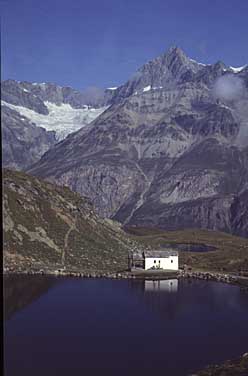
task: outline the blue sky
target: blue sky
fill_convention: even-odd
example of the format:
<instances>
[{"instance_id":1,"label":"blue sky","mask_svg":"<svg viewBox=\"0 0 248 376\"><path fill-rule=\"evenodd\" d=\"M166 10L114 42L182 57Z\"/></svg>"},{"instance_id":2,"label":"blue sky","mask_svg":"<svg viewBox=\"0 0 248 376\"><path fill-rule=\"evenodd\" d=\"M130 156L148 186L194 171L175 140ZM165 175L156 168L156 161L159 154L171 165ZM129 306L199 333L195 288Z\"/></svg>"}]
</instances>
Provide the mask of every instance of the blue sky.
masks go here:
<instances>
[{"instance_id":1,"label":"blue sky","mask_svg":"<svg viewBox=\"0 0 248 376\"><path fill-rule=\"evenodd\" d=\"M90 86L108 87L117 86L124 82L143 64L167 50L172 45L178 45L192 58L205 63L213 63L220 60L231 66L240 66L248 63L248 0L242 0L78 0L0 0L1 7L2 69L2 79L8 78L38 82L52 82L81 89Z\"/></svg>"}]
</instances>

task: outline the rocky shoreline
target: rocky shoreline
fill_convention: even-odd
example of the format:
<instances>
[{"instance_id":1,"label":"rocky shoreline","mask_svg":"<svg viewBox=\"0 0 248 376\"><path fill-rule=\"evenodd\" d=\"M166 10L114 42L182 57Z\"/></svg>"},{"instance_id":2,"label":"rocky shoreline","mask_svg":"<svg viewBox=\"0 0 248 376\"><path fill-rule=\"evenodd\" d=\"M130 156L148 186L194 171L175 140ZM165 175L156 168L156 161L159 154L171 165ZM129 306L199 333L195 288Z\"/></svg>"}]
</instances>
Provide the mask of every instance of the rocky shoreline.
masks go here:
<instances>
[{"instance_id":1,"label":"rocky shoreline","mask_svg":"<svg viewBox=\"0 0 248 376\"><path fill-rule=\"evenodd\" d=\"M190 280L195 279L203 280L220 282L240 286L241 290L248 292L248 277L238 275L230 274L216 273L218 272L189 271L179 270L180 271L162 272L163 271L155 272L145 271L143 272L139 271L135 272L125 271L114 272L88 271L87 272L67 270L60 269L56 270L44 270L42 269L38 271L31 270L27 271L16 271L5 269L4 268L3 275L11 274L38 275L64 277L91 278L123 279L137 279L156 280L175 279L173 278L181 279L181 278Z\"/></svg>"},{"instance_id":2,"label":"rocky shoreline","mask_svg":"<svg viewBox=\"0 0 248 376\"><path fill-rule=\"evenodd\" d=\"M193 279L210 280L225 283L234 285L238 285L240 286L242 290L248 291L248 277L246 277L238 275L231 274L227 274L212 272L192 271L180 271L180 277L184 278Z\"/></svg>"},{"instance_id":3,"label":"rocky shoreline","mask_svg":"<svg viewBox=\"0 0 248 376\"><path fill-rule=\"evenodd\" d=\"M114 272L99 272L101 271L94 272L92 271L88 272L59 270L51 271L53 270L47 271L42 270L38 271L29 270L31 271L20 271L4 270L4 275L12 274L33 275L55 276L58 277L66 277L89 278L97 278L120 279L165 279L178 278L179 274L174 272L172 273L160 273L156 275L155 273L148 274L142 273L138 273L126 271Z\"/></svg>"},{"instance_id":4,"label":"rocky shoreline","mask_svg":"<svg viewBox=\"0 0 248 376\"><path fill-rule=\"evenodd\" d=\"M242 356L236 359L226 361L222 364L218 365L211 365L202 370L190 375L191 376L247 376L248 366L248 353L244 353Z\"/></svg>"}]
</instances>

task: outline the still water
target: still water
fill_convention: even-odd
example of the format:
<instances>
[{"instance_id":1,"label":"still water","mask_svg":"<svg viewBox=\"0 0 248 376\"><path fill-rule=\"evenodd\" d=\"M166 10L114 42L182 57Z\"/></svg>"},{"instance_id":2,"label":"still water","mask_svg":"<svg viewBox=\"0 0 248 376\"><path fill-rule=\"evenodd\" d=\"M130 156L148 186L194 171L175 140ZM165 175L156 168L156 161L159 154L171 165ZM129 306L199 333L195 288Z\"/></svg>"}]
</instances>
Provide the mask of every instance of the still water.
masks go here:
<instances>
[{"instance_id":1,"label":"still water","mask_svg":"<svg viewBox=\"0 0 248 376\"><path fill-rule=\"evenodd\" d=\"M5 376L41 376L60 375L82 376L95 375L154 375L175 376L188 375L211 363L220 362L248 351L248 294L240 291L238 287L207 281L172 280L159 282L118 280L60 278L49 278L42 276L23 277L13 276L5 279Z\"/></svg>"}]
</instances>

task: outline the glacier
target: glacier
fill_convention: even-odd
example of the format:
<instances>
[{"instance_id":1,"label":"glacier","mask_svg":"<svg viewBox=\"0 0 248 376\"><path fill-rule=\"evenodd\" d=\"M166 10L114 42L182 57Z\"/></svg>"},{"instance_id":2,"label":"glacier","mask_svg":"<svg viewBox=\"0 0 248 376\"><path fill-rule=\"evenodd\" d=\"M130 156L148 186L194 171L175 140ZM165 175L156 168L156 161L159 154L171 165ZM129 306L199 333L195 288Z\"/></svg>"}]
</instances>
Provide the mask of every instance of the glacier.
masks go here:
<instances>
[{"instance_id":1,"label":"glacier","mask_svg":"<svg viewBox=\"0 0 248 376\"><path fill-rule=\"evenodd\" d=\"M44 103L47 107L49 111L49 115L44 115L25 107L20 106L11 104L4 101L1 101L2 104L18 112L21 116L25 116L27 118L33 123L38 126L44 128L48 131L55 131L57 141L60 141L67 137L67 135L78 130L83 127L90 123L106 110L110 106L105 106L98 108L94 108L86 105L82 108L76 109L67 104L56 105L56 104L46 101Z\"/></svg>"}]
</instances>

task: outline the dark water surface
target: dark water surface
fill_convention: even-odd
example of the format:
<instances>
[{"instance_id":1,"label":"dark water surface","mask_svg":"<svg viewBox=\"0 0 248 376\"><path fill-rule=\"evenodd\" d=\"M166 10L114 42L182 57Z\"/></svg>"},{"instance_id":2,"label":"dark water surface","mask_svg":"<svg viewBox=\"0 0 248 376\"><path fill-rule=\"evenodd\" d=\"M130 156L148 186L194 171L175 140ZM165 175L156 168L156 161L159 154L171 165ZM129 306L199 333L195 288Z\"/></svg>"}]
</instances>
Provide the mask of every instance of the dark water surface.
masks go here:
<instances>
[{"instance_id":1,"label":"dark water surface","mask_svg":"<svg viewBox=\"0 0 248 376\"><path fill-rule=\"evenodd\" d=\"M150 281L142 281L30 277L18 277L6 278L5 285L5 376L52 376L123 375L155 375L172 376L187 375L211 363L220 362L248 351L248 294L241 292L238 287L215 282L178 280L154 282Z\"/></svg>"}]
</instances>

